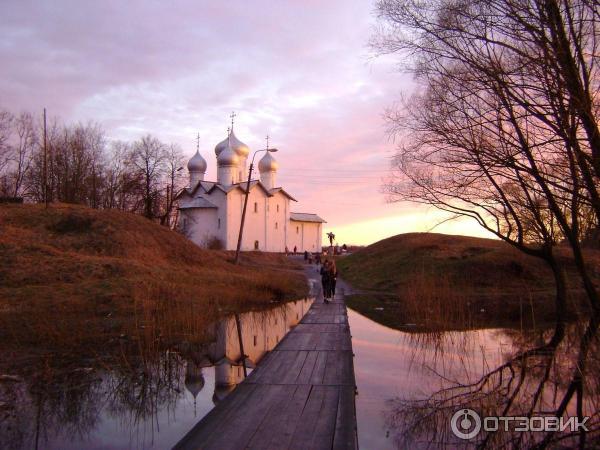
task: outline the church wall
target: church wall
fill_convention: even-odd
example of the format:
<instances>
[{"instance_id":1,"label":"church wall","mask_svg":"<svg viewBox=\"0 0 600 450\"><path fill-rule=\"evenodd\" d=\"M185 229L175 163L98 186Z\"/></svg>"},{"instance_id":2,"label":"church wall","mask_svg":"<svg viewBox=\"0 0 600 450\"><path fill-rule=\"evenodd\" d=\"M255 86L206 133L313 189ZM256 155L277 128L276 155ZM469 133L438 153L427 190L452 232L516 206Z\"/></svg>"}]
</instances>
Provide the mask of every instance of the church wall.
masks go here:
<instances>
[{"instance_id":1,"label":"church wall","mask_svg":"<svg viewBox=\"0 0 600 450\"><path fill-rule=\"evenodd\" d=\"M250 191L248 202L241 249L243 251L255 250L255 241L258 241L258 250L263 251L273 251L266 248L270 238L267 227L267 195L261 188L255 188ZM237 189L228 193L228 249L235 250L237 246L237 243L245 193Z\"/></svg>"},{"instance_id":2,"label":"church wall","mask_svg":"<svg viewBox=\"0 0 600 450\"><path fill-rule=\"evenodd\" d=\"M289 227L288 239L290 252L296 246L298 252L303 252L306 250L310 252L318 252L322 250L321 241L321 230L322 224L320 223L311 222L289 221L288 227Z\"/></svg>"},{"instance_id":3,"label":"church wall","mask_svg":"<svg viewBox=\"0 0 600 450\"><path fill-rule=\"evenodd\" d=\"M287 213L289 200L286 196L279 192L268 199L268 203L267 238L267 251L274 252L284 252L286 247Z\"/></svg>"},{"instance_id":4,"label":"church wall","mask_svg":"<svg viewBox=\"0 0 600 450\"><path fill-rule=\"evenodd\" d=\"M212 238L219 237L216 233L218 218L217 210L214 208L195 208L193 209L187 209L182 211L182 217L184 220L184 234L197 245L201 247L206 248Z\"/></svg>"}]
</instances>

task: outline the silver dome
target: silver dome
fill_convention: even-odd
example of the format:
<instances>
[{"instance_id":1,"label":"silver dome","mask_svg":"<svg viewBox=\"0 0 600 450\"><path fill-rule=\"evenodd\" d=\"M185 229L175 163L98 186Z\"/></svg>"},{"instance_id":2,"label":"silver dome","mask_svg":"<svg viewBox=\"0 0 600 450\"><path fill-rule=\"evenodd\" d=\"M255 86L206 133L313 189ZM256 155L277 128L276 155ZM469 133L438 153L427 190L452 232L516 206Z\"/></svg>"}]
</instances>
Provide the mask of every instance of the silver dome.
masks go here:
<instances>
[{"instance_id":1,"label":"silver dome","mask_svg":"<svg viewBox=\"0 0 600 450\"><path fill-rule=\"evenodd\" d=\"M207 163L204 158L200 154L198 149L194 156L188 161L187 168L189 172L198 172L205 173L207 169Z\"/></svg>"},{"instance_id":2,"label":"silver dome","mask_svg":"<svg viewBox=\"0 0 600 450\"><path fill-rule=\"evenodd\" d=\"M215 147L215 155L218 157L222 151L226 149L228 145L229 141L229 139L227 136L223 141L219 142Z\"/></svg>"},{"instance_id":3,"label":"silver dome","mask_svg":"<svg viewBox=\"0 0 600 450\"><path fill-rule=\"evenodd\" d=\"M277 171L278 167L278 164L274 157L272 156L271 152L267 152L261 159L259 162L259 172Z\"/></svg>"},{"instance_id":4,"label":"silver dome","mask_svg":"<svg viewBox=\"0 0 600 450\"><path fill-rule=\"evenodd\" d=\"M218 158L220 154L229 144L234 151L240 158L247 157L250 151L249 147L244 143L239 140L235 135L232 130L229 135L229 136L215 146L215 153Z\"/></svg>"},{"instance_id":5,"label":"silver dome","mask_svg":"<svg viewBox=\"0 0 600 450\"><path fill-rule=\"evenodd\" d=\"M233 149L229 146L228 146L220 152L217 158L217 162L218 166L236 166L239 162L239 158Z\"/></svg>"},{"instance_id":6,"label":"silver dome","mask_svg":"<svg viewBox=\"0 0 600 450\"><path fill-rule=\"evenodd\" d=\"M250 151L249 147L244 143L242 142L237 138L232 130L230 134L230 144L232 148L240 158L247 157Z\"/></svg>"}]
</instances>

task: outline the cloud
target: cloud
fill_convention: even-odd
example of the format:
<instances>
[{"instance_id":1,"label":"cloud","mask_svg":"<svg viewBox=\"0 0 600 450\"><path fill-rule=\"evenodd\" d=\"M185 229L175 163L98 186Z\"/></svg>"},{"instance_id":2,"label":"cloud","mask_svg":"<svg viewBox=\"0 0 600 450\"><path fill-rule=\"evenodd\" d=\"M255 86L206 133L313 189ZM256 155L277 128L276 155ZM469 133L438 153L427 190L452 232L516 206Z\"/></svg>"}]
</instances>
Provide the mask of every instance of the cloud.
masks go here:
<instances>
[{"instance_id":1,"label":"cloud","mask_svg":"<svg viewBox=\"0 0 600 450\"><path fill-rule=\"evenodd\" d=\"M388 139L382 113L403 92L412 88L410 79L395 72L393 58L370 59L367 45L373 25L372 4L359 0L314 1L183 1L163 2L142 0L89 2L60 0L40 2L8 0L0 3L0 59L3 63L0 85L0 107L36 112L47 106L50 114L66 121L99 121L111 138L131 140L150 132L165 141L178 143L190 156L195 150L195 134L201 134L201 150L209 164L208 178L216 176L213 146L225 137L229 111L237 111L236 134L252 148L262 148L267 132L280 151L277 155L281 169L278 180L301 201L300 210L319 213L334 227L406 213L405 208L387 204L380 190L383 178L389 175L389 161L395 145Z\"/></svg>"}]
</instances>

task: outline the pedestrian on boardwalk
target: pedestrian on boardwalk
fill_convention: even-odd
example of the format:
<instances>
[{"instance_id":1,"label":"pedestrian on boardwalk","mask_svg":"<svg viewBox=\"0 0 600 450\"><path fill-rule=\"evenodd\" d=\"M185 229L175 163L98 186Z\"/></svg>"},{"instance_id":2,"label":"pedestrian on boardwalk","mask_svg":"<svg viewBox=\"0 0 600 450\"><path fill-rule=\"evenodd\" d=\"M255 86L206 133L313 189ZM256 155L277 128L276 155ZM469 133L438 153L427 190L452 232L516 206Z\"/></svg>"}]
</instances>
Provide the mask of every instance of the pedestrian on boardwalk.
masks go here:
<instances>
[{"instance_id":1,"label":"pedestrian on boardwalk","mask_svg":"<svg viewBox=\"0 0 600 450\"><path fill-rule=\"evenodd\" d=\"M335 295L337 279L337 268L334 260L331 260L329 270L330 268L330 285L331 297L334 297Z\"/></svg>"},{"instance_id":2,"label":"pedestrian on boardwalk","mask_svg":"<svg viewBox=\"0 0 600 450\"><path fill-rule=\"evenodd\" d=\"M298 254L297 253L297 246L294 246L293 251L294 255Z\"/></svg>"},{"instance_id":3,"label":"pedestrian on boardwalk","mask_svg":"<svg viewBox=\"0 0 600 450\"><path fill-rule=\"evenodd\" d=\"M304 261L307 262L308 260L308 252L309 251L305 250L304 255Z\"/></svg>"},{"instance_id":4,"label":"pedestrian on boardwalk","mask_svg":"<svg viewBox=\"0 0 600 450\"><path fill-rule=\"evenodd\" d=\"M317 252L315 258L317 267L318 266L321 264L321 253L319 252Z\"/></svg>"},{"instance_id":5,"label":"pedestrian on boardwalk","mask_svg":"<svg viewBox=\"0 0 600 450\"><path fill-rule=\"evenodd\" d=\"M322 266L320 271L323 290L324 303L329 303L331 296L331 277L330 264L329 260L325 260Z\"/></svg>"},{"instance_id":6,"label":"pedestrian on boardwalk","mask_svg":"<svg viewBox=\"0 0 600 450\"><path fill-rule=\"evenodd\" d=\"M287 246L285 246L285 255L288 256L289 254L289 250Z\"/></svg>"}]
</instances>

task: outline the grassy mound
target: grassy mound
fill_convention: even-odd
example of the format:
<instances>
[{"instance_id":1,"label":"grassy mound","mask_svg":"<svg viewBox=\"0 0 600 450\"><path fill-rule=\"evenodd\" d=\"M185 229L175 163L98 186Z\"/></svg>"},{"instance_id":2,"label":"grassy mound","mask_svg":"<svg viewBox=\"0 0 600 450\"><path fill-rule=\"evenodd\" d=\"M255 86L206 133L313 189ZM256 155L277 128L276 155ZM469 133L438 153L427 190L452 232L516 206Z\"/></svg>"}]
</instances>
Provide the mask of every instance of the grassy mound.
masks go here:
<instances>
[{"instance_id":1,"label":"grassy mound","mask_svg":"<svg viewBox=\"0 0 600 450\"><path fill-rule=\"evenodd\" d=\"M79 347L105 342L112 335L127 336L142 332L148 340L160 338L181 339L194 335L209 322L230 311L258 308L271 302L302 297L306 294L306 283L302 273L282 256L261 254L244 255L242 266L232 265L230 253L200 249L184 237L137 215L111 210L100 211L72 205L52 205L48 210L41 205L1 205L0 213L0 341L22 347L58 348Z\"/></svg>"},{"instance_id":2,"label":"grassy mound","mask_svg":"<svg viewBox=\"0 0 600 450\"><path fill-rule=\"evenodd\" d=\"M405 326L428 330L485 326L528 326L550 322L554 317L554 283L551 272L542 260L524 255L504 242L497 240L429 233L409 233L382 240L338 261L338 268L342 276L356 288L365 292L349 301L351 306L387 325L397 327ZM570 300L573 316L582 313L579 286L574 283L570 287ZM567 251L557 249L561 259L568 261ZM568 269L567 278L574 279L573 269Z\"/></svg>"}]
</instances>

